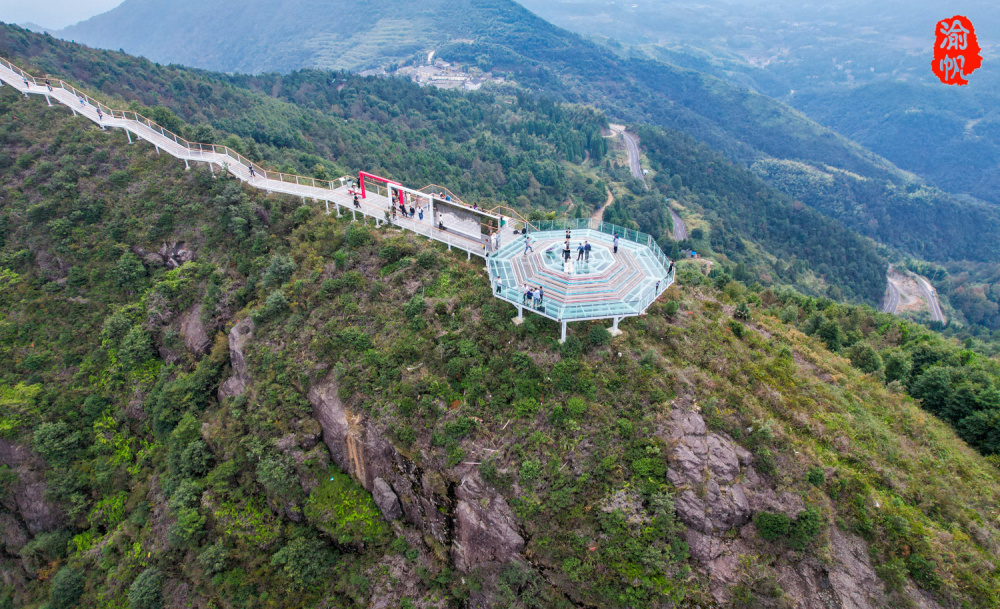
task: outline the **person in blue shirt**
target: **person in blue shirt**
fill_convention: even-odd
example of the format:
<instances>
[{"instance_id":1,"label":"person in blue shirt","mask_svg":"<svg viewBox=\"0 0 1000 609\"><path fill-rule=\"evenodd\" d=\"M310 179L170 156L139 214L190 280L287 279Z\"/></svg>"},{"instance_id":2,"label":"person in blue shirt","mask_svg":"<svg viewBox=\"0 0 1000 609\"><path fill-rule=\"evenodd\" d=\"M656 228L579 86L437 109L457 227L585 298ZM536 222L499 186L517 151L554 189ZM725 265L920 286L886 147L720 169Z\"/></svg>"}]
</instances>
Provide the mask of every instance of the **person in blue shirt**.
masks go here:
<instances>
[{"instance_id":1,"label":"person in blue shirt","mask_svg":"<svg viewBox=\"0 0 1000 609\"><path fill-rule=\"evenodd\" d=\"M589 242L585 241L584 248L585 261L589 263L589 259L591 250L591 246Z\"/></svg>"}]
</instances>

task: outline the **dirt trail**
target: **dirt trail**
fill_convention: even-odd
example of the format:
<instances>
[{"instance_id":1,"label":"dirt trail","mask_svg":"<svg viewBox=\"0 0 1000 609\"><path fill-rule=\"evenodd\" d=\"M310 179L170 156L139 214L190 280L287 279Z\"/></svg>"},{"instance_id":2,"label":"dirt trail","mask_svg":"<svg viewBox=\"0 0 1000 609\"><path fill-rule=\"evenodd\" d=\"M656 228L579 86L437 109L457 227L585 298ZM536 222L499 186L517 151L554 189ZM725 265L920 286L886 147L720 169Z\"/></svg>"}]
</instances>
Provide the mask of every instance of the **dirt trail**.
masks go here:
<instances>
[{"instance_id":1,"label":"dirt trail","mask_svg":"<svg viewBox=\"0 0 1000 609\"><path fill-rule=\"evenodd\" d=\"M605 204L593 213L591 219L598 221L602 221L604 212L607 207L611 205L614 201L614 197L612 192L609 187L607 190L607 198Z\"/></svg>"}]
</instances>

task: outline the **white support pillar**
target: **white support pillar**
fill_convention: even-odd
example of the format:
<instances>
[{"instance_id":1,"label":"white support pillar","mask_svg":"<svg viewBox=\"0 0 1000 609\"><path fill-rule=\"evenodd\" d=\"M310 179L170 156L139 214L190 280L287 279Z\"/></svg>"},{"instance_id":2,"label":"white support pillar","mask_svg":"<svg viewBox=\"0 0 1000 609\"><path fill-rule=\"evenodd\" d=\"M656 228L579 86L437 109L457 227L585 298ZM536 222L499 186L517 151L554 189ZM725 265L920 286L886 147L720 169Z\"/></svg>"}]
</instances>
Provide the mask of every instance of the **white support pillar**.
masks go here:
<instances>
[{"instance_id":1,"label":"white support pillar","mask_svg":"<svg viewBox=\"0 0 1000 609\"><path fill-rule=\"evenodd\" d=\"M160 150L158 146L159 145L154 144L154 146L156 149L157 155L161 154L160 153Z\"/></svg>"},{"instance_id":2,"label":"white support pillar","mask_svg":"<svg viewBox=\"0 0 1000 609\"><path fill-rule=\"evenodd\" d=\"M77 113L76 110L71 105L70 107L74 117L75 115L76 117Z\"/></svg>"},{"instance_id":3,"label":"white support pillar","mask_svg":"<svg viewBox=\"0 0 1000 609\"><path fill-rule=\"evenodd\" d=\"M613 317L613 323L612 327L608 329L609 334L613 337L619 336L623 333L618 327L619 323L622 318L620 317Z\"/></svg>"},{"instance_id":4,"label":"white support pillar","mask_svg":"<svg viewBox=\"0 0 1000 609\"><path fill-rule=\"evenodd\" d=\"M448 251L451 251L452 247L450 241L448 244Z\"/></svg>"},{"instance_id":5,"label":"white support pillar","mask_svg":"<svg viewBox=\"0 0 1000 609\"><path fill-rule=\"evenodd\" d=\"M45 97L49 107L53 106L52 105L52 104L49 96L46 93Z\"/></svg>"},{"instance_id":6,"label":"white support pillar","mask_svg":"<svg viewBox=\"0 0 1000 609\"><path fill-rule=\"evenodd\" d=\"M567 322L562 320L561 325L561 338L558 343L562 344L565 343L567 336Z\"/></svg>"},{"instance_id":7,"label":"white support pillar","mask_svg":"<svg viewBox=\"0 0 1000 609\"><path fill-rule=\"evenodd\" d=\"M325 201L326 213L328 215L330 215L329 203L329 199Z\"/></svg>"},{"instance_id":8,"label":"white support pillar","mask_svg":"<svg viewBox=\"0 0 1000 609\"><path fill-rule=\"evenodd\" d=\"M471 252L467 250L467 260L471 260Z\"/></svg>"},{"instance_id":9,"label":"white support pillar","mask_svg":"<svg viewBox=\"0 0 1000 609\"><path fill-rule=\"evenodd\" d=\"M356 217L356 210L352 208L352 221L355 222L356 222L357 218Z\"/></svg>"},{"instance_id":10,"label":"white support pillar","mask_svg":"<svg viewBox=\"0 0 1000 609\"><path fill-rule=\"evenodd\" d=\"M523 307L521 304L517 304L518 316L512 320L515 325L520 326L524 321L523 311Z\"/></svg>"},{"instance_id":11,"label":"white support pillar","mask_svg":"<svg viewBox=\"0 0 1000 609\"><path fill-rule=\"evenodd\" d=\"M132 137L131 139L131 134L129 129L125 129L129 143L132 144L133 142Z\"/></svg>"},{"instance_id":12,"label":"white support pillar","mask_svg":"<svg viewBox=\"0 0 1000 609\"><path fill-rule=\"evenodd\" d=\"M186 170L190 170L190 166L188 160L186 159L184 159L185 165Z\"/></svg>"}]
</instances>

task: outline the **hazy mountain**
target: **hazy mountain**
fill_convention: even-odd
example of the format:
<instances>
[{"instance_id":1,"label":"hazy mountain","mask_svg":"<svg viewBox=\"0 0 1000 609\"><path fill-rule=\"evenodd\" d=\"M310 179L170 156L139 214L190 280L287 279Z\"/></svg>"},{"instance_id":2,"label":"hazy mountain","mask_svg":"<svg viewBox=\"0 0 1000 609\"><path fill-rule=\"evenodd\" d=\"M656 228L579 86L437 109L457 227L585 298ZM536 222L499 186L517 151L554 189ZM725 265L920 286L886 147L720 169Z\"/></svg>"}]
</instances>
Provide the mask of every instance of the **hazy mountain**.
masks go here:
<instances>
[{"instance_id":1,"label":"hazy mountain","mask_svg":"<svg viewBox=\"0 0 1000 609\"><path fill-rule=\"evenodd\" d=\"M749 162L763 155L820 162L868 176L902 178L894 167L859 147L765 97L703 74L654 61L622 58L608 50L554 26L508 0L434 0L428 3L300 0L285 3L279 12L261 0L240 3L150 0L127 0L120 7L63 31L61 36L104 48L121 48L160 62L171 62L224 71L285 71L305 67L369 67L403 59L424 58L429 51L481 67L506 71L523 85L571 101L594 102L616 118L673 127L691 134L737 160Z\"/></svg>"},{"instance_id":2,"label":"hazy mountain","mask_svg":"<svg viewBox=\"0 0 1000 609\"><path fill-rule=\"evenodd\" d=\"M592 0L521 0L522 4L555 24L604 42L619 53L646 56L709 73L778 98L909 171L913 171L946 190L1000 203L1000 71L997 67L998 39L990 34L1000 28L1000 15L992 2L978 0L949 3L946 7L937 2L862 2L842 1L827 3L728 1L711 0L692 5L656 0L638 4ZM935 22L957 13L967 15L977 28L985 62L966 87L941 86L930 70Z\"/></svg>"}]
</instances>

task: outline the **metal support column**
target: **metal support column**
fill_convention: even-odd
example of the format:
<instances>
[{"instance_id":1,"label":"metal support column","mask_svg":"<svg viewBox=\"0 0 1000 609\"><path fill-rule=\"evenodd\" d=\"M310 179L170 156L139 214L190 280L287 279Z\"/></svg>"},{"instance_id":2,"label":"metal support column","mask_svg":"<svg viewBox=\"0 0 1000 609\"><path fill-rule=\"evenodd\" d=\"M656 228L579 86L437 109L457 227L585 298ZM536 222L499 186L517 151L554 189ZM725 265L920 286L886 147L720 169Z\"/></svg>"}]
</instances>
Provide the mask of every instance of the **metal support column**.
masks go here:
<instances>
[{"instance_id":1,"label":"metal support column","mask_svg":"<svg viewBox=\"0 0 1000 609\"><path fill-rule=\"evenodd\" d=\"M524 321L523 311L523 307L520 303L517 306L518 313L517 317L512 320L515 325L521 325Z\"/></svg>"},{"instance_id":2,"label":"metal support column","mask_svg":"<svg viewBox=\"0 0 1000 609\"><path fill-rule=\"evenodd\" d=\"M356 210L352 209L352 221L355 222L356 222Z\"/></svg>"},{"instance_id":3,"label":"metal support column","mask_svg":"<svg viewBox=\"0 0 1000 609\"><path fill-rule=\"evenodd\" d=\"M330 215L329 204L329 200L325 201L326 213L328 215Z\"/></svg>"},{"instance_id":4,"label":"metal support column","mask_svg":"<svg viewBox=\"0 0 1000 609\"><path fill-rule=\"evenodd\" d=\"M45 97L48 104L48 106L52 106L52 104L49 96L46 93Z\"/></svg>"},{"instance_id":5,"label":"metal support column","mask_svg":"<svg viewBox=\"0 0 1000 609\"><path fill-rule=\"evenodd\" d=\"M618 327L619 323L622 318L620 317L613 317L613 323L612 327L608 329L609 334L614 337L616 337L622 334L622 331Z\"/></svg>"},{"instance_id":6,"label":"metal support column","mask_svg":"<svg viewBox=\"0 0 1000 609\"><path fill-rule=\"evenodd\" d=\"M471 252L467 250L467 260L471 260Z\"/></svg>"},{"instance_id":7,"label":"metal support column","mask_svg":"<svg viewBox=\"0 0 1000 609\"><path fill-rule=\"evenodd\" d=\"M190 170L190 166L188 160L186 159L184 159L185 165L186 170Z\"/></svg>"},{"instance_id":8,"label":"metal support column","mask_svg":"<svg viewBox=\"0 0 1000 609\"><path fill-rule=\"evenodd\" d=\"M567 322L562 320L561 325L561 338L559 341L560 344L565 343L567 336Z\"/></svg>"},{"instance_id":9,"label":"metal support column","mask_svg":"<svg viewBox=\"0 0 1000 609\"><path fill-rule=\"evenodd\" d=\"M131 139L131 134L129 129L125 129L129 143L132 144L133 142L132 137Z\"/></svg>"}]
</instances>

